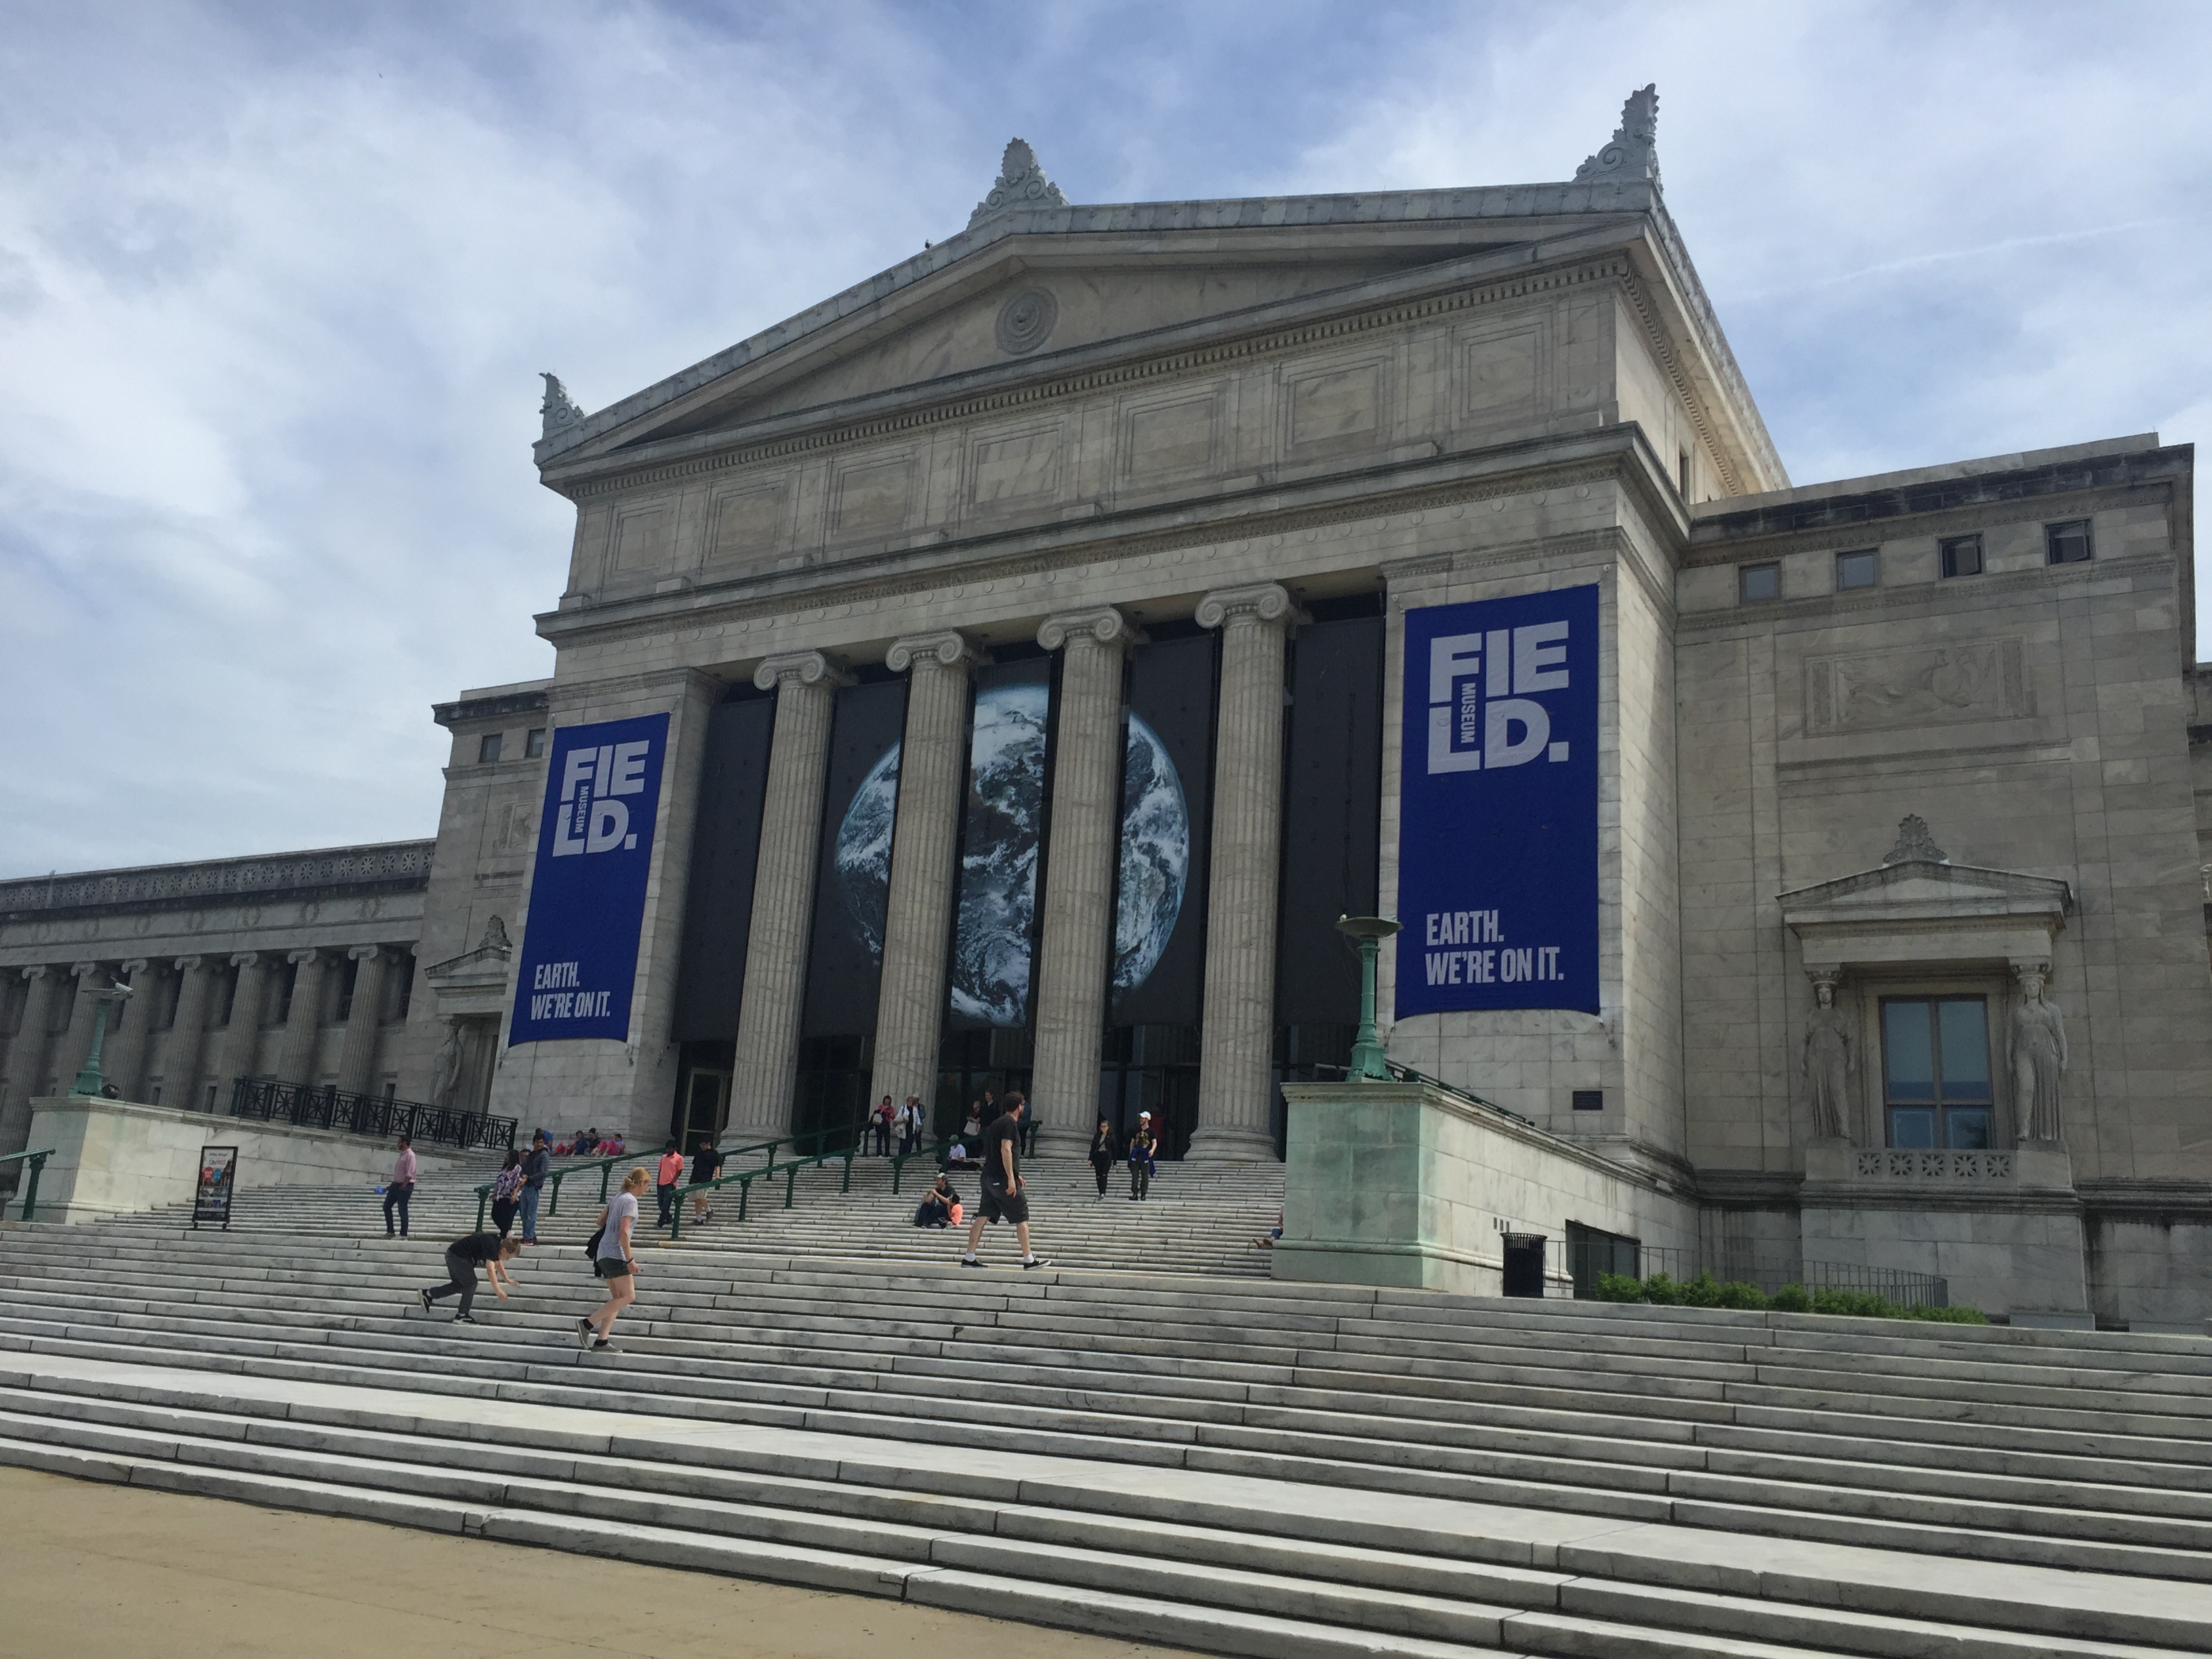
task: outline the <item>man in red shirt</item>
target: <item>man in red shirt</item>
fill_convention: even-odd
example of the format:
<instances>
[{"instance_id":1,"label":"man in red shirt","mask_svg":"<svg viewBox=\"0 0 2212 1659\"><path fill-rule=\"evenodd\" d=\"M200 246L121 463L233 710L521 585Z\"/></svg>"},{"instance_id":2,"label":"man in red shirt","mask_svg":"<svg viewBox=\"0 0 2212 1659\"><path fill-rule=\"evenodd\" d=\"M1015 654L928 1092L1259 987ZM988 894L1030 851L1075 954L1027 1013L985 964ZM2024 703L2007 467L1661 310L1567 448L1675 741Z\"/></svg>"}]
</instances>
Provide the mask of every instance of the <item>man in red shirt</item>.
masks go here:
<instances>
[{"instance_id":1,"label":"man in red shirt","mask_svg":"<svg viewBox=\"0 0 2212 1659\"><path fill-rule=\"evenodd\" d=\"M678 1139L672 1138L666 1141L664 1152L659 1159L657 1170L658 1227L671 1227L673 1224L673 1207L674 1197L681 1180L684 1159Z\"/></svg>"}]
</instances>

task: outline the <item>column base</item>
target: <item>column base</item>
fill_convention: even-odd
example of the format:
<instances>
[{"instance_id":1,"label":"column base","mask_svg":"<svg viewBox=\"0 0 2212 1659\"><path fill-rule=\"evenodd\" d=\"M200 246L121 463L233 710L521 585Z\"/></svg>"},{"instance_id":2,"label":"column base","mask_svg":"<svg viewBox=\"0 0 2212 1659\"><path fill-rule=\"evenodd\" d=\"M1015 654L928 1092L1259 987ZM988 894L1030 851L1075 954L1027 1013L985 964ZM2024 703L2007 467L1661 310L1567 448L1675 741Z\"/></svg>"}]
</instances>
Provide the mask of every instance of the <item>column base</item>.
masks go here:
<instances>
[{"instance_id":1,"label":"column base","mask_svg":"<svg viewBox=\"0 0 2212 1659\"><path fill-rule=\"evenodd\" d=\"M1194 1131L1184 1161L1266 1163L1279 1162L1273 1136L1265 1132L1242 1127L1201 1127Z\"/></svg>"}]
</instances>

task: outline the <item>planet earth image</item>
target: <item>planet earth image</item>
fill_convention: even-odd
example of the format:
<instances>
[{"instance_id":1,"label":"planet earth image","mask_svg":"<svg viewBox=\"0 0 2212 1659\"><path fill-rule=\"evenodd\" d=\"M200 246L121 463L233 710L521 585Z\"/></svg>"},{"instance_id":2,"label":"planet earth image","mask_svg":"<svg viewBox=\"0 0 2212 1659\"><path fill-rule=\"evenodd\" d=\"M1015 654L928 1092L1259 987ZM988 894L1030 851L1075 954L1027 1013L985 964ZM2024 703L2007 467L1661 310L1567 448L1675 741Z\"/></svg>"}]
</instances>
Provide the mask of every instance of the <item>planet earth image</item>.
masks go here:
<instances>
[{"instance_id":1,"label":"planet earth image","mask_svg":"<svg viewBox=\"0 0 2212 1659\"><path fill-rule=\"evenodd\" d=\"M1014 683L982 690L975 708L950 991L953 1012L982 1024L1018 1028L1028 1021L1049 704L1045 685ZM1120 866L1112 989L1116 996L1141 985L1156 968L1179 919L1190 868L1190 823L1182 781L1164 743L1147 723L1132 713L1127 720ZM834 859L849 915L872 953L881 958L901 746L895 744L870 768L841 822Z\"/></svg>"},{"instance_id":2,"label":"planet earth image","mask_svg":"<svg viewBox=\"0 0 2212 1659\"><path fill-rule=\"evenodd\" d=\"M894 831L901 745L894 744L873 764L855 791L840 826L833 858L842 889L854 925L872 954L880 961L887 914L890 857Z\"/></svg>"}]
</instances>

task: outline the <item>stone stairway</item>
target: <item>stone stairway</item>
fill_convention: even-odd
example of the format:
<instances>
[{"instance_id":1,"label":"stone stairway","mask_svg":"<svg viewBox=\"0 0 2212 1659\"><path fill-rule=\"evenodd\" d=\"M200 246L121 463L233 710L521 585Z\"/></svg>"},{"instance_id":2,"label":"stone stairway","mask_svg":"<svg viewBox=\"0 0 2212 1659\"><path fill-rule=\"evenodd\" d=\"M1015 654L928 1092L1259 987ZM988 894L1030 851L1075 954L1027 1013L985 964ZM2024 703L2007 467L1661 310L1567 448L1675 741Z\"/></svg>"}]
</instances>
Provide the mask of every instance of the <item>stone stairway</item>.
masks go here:
<instances>
[{"instance_id":1,"label":"stone stairway","mask_svg":"<svg viewBox=\"0 0 2212 1659\"><path fill-rule=\"evenodd\" d=\"M1023 1166L1033 1210L1036 1248L1060 1265L1099 1271L1267 1276L1269 1261L1250 1241L1273 1225L1283 1202L1281 1164L1163 1164L1146 1202L1129 1201L1127 1170L1117 1170L1101 1200L1089 1164L1079 1160L1038 1158ZM800 1170L787 1211L783 1176L753 1182L745 1222L738 1221L738 1190L726 1187L711 1196L712 1219L695 1224L688 1205L678 1248L946 1264L959 1254L953 1235L914 1228L911 1217L934 1171L915 1160L894 1195L886 1162L866 1158L854 1161L850 1192L840 1192L844 1167L839 1163ZM383 1233L382 1199L367 1182L356 1188L282 1187L242 1191L234 1206L231 1233L362 1237ZM500 1168L495 1157L450 1173L423 1176L410 1204L411 1232L441 1244L475 1228L478 1211L475 1190ZM540 1213L540 1244L581 1243L600 1215L599 1173L595 1170L567 1177L556 1214ZM181 1205L112 1224L173 1230L190 1209ZM983 1254L1008 1258L1016 1249L1010 1227L987 1233ZM970 1209L978 1200L979 1175L954 1170L953 1183ZM650 1193L643 1201L644 1218L652 1221L655 1204Z\"/></svg>"},{"instance_id":2,"label":"stone stairway","mask_svg":"<svg viewBox=\"0 0 2212 1659\"><path fill-rule=\"evenodd\" d=\"M652 1246L615 1352L579 1353L574 1321L599 1296L579 1251L550 1249L521 1264L516 1300L480 1299L475 1327L424 1315L412 1292L440 1278L438 1241L189 1231L147 1222L15 1229L0 1239L0 1462L907 1600L1223 1653L1259 1656L1525 1654L1678 1659L1692 1655L2033 1656L2212 1652L2212 1345L2197 1339L1930 1327L1553 1302L1518 1303L1150 1273L992 1270Z\"/></svg>"}]
</instances>

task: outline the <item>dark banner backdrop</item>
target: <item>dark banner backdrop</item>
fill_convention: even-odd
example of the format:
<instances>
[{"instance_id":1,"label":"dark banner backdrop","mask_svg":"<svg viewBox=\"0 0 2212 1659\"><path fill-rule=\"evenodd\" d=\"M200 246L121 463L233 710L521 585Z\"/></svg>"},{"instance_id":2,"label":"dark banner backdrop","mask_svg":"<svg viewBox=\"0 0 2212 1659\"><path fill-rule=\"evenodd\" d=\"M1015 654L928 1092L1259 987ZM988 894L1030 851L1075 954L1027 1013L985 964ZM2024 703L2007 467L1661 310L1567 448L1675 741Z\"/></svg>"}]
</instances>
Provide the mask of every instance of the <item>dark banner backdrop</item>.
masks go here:
<instances>
[{"instance_id":1,"label":"dark banner backdrop","mask_svg":"<svg viewBox=\"0 0 2212 1659\"><path fill-rule=\"evenodd\" d=\"M902 733L907 685L902 676L842 688L836 697L827 771L802 1036L873 1036L896 790L897 754Z\"/></svg>"},{"instance_id":2,"label":"dark banner backdrop","mask_svg":"<svg viewBox=\"0 0 2212 1659\"><path fill-rule=\"evenodd\" d=\"M1133 652L1129 665L1115 939L1109 1024L1197 1024L1201 1012L1216 641L1211 631L1187 638L1156 639Z\"/></svg>"},{"instance_id":3,"label":"dark banner backdrop","mask_svg":"<svg viewBox=\"0 0 2212 1659\"><path fill-rule=\"evenodd\" d=\"M1026 1030L1031 1022L1042 840L1044 830L1052 664L1042 656L988 666L975 672L967 787L961 827L955 928L948 983L947 1030Z\"/></svg>"},{"instance_id":4,"label":"dark banner backdrop","mask_svg":"<svg viewBox=\"0 0 2212 1659\"><path fill-rule=\"evenodd\" d=\"M772 695L755 694L720 704L710 712L699 782L672 1036L678 1042L733 1042L743 988L761 817L775 708Z\"/></svg>"}]
</instances>

